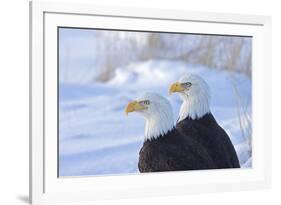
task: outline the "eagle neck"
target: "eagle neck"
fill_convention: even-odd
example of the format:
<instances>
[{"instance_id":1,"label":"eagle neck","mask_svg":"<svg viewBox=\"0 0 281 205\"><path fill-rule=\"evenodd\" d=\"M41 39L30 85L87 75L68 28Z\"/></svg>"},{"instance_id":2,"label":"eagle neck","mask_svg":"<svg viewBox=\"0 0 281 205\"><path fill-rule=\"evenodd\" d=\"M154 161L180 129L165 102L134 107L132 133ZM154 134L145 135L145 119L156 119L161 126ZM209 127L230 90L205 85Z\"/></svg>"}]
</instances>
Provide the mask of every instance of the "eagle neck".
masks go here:
<instances>
[{"instance_id":1,"label":"eagle neck","mask_svg":"<svg viewBox=\"0 0 281 205\"><path fill-rule=\"evenodd\" d=\"M166 134L174 128L174 122L172 112L173 111L169 112L168 112L163 111L159 112L150 116L146 117L145 130L145 141L148 140L156 139Z\"/></svg>"},{"instance_id":2,"label":"eagle neck","mask_svg":"<svg viewBox=\"0 0 281 205\"><path fill-rule=\"evenodd\" d=\"M180 109L178 122L179 122L187 118L188 117L194 120L202 118L205 115L209 113L210 113L209 100L209 96L207 95L203 95L196 97L194 97L186 95L187 96L182 96L183 100L183 102Z\"/></svg>"}]
</instances>

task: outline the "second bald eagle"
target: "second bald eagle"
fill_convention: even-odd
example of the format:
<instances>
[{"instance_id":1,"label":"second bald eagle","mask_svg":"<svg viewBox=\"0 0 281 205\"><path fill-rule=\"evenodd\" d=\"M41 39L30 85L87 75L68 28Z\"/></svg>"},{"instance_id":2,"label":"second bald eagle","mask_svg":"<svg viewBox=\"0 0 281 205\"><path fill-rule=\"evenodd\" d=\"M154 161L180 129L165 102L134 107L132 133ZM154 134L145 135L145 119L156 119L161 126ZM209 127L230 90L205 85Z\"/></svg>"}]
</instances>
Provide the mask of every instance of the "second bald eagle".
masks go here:
<instances>
[{"instance_id":1,"label":"second bald eagle","mask_svg":"<svg viewBox=\"0 0 281 205\"><path fill-rule=\"evenodd\" d=\"M209 104L210 100L210 95L209 88L206 82L200 77L196 75L186 75L182 77L176 82L170 86L169 93L175 93L175 92L179 94L183 102L181 106L179 114L179 118L176 126L179 131L184 135L188 137L191 136L195 139L206 148L208 152L216 164L217 168L239 168L240 166L238 158L236 152L232 143L229 137L222 127L217 123L215 119L210 110Z\"/></svg>"}]
</instances>

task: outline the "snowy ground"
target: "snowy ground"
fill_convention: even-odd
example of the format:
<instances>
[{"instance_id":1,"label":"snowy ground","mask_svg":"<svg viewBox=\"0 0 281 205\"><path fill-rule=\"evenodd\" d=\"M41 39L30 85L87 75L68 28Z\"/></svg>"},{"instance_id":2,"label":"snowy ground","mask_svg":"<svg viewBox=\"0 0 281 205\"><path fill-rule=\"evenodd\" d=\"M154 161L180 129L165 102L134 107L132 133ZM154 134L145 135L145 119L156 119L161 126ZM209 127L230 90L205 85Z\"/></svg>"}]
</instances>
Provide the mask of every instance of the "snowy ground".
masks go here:
<instances>
[{"instance_id":1,"label":"snowy ground","mask_svg":"<svg viewBox=\"0 0 281 205\"><path fill-rule=\"evenodd\" d=\"M240 163L245 167L251 167L251 152L249 134L245 137L242 131L239 119L239 111L243 119L247 116L243 116L245 110L251 117L251 80L246 76L223 71L220 71L193 65L187 65L181 62L161 60L153 60L144 62L131 64L124 68L117 69L115 78L106 83L97 83L93 82L85 84L71 83L60 82L59 111L59 176L66 176L94 175L115 174L122 174L138 172L137 164L138 160L138 153L143 141L144 124L144 120L135 113L130 114L128 118L125 114L124 109L127 103L136 97L142 92L149 91L156 92L166 97L172 104L174 111L174 118L176 121L181 101L177 95L168 96L168 88L171 83L179 79L181 75L187 72L191 73L195 73L201 76L206 80L210 87L212 96L211 105L211 109L216 119L229 135L239 156ZM242 121L243 130L251 130L250 125ZM241 96L237 99L237 93Z\"/></svg>"}]
</instances>

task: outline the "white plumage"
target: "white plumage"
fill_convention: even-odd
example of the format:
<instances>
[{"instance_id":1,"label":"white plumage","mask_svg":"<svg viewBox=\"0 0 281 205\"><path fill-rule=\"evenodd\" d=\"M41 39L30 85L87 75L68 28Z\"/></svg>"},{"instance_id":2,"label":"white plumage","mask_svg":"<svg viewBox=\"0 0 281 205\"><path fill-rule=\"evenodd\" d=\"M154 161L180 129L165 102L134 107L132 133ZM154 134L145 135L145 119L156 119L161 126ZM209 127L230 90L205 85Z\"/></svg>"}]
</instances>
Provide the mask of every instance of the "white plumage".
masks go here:
<instances>
[{"instance_id":1,"label":"white plumage","mask_svg":"<svg viewBox=\"0 0 281 205\"><path fill-rule=\"evenodd\" d=\"M145 132L144 134L145 140L150 139L155 139L162 135L166 134L169 131L174 127L174 120L173 115L172 108L168 100L161 96L157 94L153 93L144 93L144 94L140 96L137 100L138 102L142 102L147 100L151 103L147 106L147 109L142 110L138 111L145 119Z\"/></svg>"},{"instance_id":2,"label":"white plumage","mask_svg":"<svg viewBox=\"0 0 281 205\"><path fill-rule=\"evenodd\" d=\"M180 109L178 122L183 121L186 117L190 117L192 119L198 119L210 112L210 105L209 107L210 99L210 91L209 87L205 81L200 77L196 75L191 74L187 74L180 78L178 82L183 83L189 82L192 84L190 88L182 92L178 93L183 101L183 102Z\"/></svg>"}]
</instances>

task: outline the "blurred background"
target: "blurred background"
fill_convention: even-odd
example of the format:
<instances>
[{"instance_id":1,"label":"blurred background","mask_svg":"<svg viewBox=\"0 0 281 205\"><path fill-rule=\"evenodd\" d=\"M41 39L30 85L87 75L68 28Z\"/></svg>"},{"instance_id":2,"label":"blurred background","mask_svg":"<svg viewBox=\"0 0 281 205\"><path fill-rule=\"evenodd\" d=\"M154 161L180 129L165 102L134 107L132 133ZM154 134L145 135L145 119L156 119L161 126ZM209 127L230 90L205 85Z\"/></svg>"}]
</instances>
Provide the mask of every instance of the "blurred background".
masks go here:
<instances>
[{"instance_id":1,"label":"blurred background","mask_svg":"<svg viewBox=\"0 0 281 205\"><path fill-rule=\"evenodd\" d=\"M124 109L127 103L145 91L156 92L166 97L173 104L174 118L176 122L181 102L177 95L168 96L168 88L171 83L177 80L185 73L196 73L206 80L211 89L211 110L219 123L228 133L238 154L240 162L243 167L251 167L251 102L252 42L252 37L227 36L146 32L136 32L86 29L60 28L59 33L59 176L68 176L118 174L137 173L138 153L143 141L144 121L141 117L133 114L128 117L125 116Z\"/></svg>"}]
</instances>

